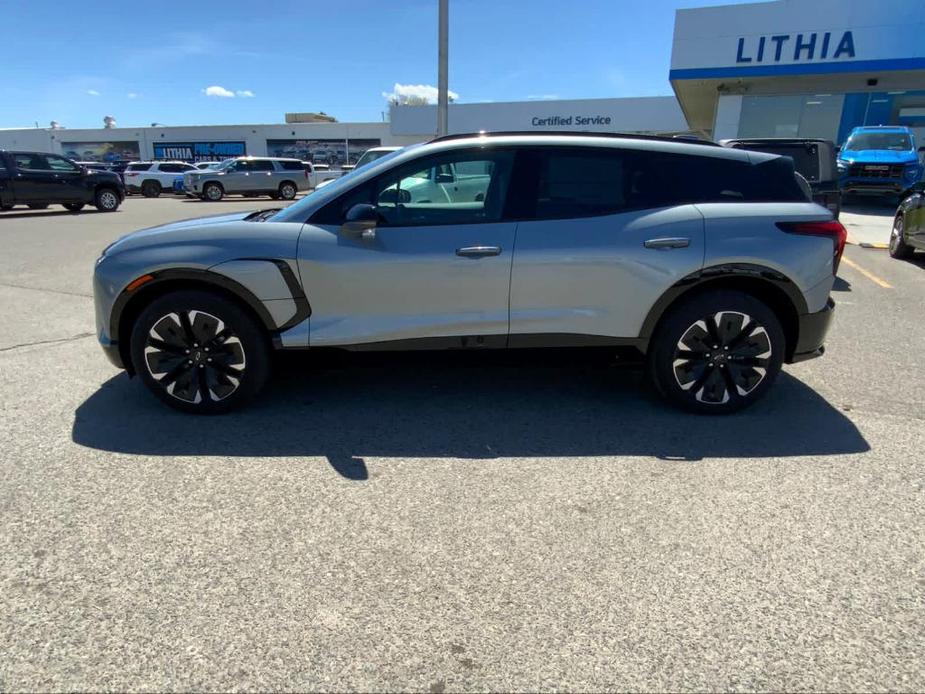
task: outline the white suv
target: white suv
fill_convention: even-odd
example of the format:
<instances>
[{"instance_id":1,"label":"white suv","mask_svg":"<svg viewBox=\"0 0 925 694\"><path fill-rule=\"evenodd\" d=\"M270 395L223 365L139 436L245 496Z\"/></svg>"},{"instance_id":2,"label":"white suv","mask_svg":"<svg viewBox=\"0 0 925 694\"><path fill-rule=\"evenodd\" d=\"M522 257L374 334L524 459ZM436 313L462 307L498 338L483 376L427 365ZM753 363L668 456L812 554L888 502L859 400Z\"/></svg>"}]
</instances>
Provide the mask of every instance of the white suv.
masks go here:
<instances>
[{"instance_id":1,"label":"white suv","mask_svg":"<svg viewBox=\"0 0 925 694\"><path fill-rule=\"evenodd\" d=\"M146 197L158 197L163 190L173 190L174 180L188 171L195 171L196 169L193 165L178 161L159 161L157 162L133 162L128 165L123 175L127 192L135 193L139 192Z\"/></svg>"}]
</instances>

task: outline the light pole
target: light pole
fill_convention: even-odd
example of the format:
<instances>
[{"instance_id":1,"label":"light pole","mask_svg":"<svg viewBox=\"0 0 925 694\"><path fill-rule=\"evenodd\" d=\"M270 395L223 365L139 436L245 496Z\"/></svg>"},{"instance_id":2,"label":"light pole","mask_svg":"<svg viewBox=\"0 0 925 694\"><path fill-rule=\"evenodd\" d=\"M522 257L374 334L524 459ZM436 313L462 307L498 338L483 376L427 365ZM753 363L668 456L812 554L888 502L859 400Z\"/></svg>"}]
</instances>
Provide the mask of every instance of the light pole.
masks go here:
<instances>
[{"instance_id":1,"label":"light pole","mask_svg":"<svg viewBox=\"0 0 925 694\"><path fill-rule=\"evenodd\" d=\"M448 135L448 0L439 0L438 39L438 93L437 116L437 137Z\"/></svg>"}]
</instances>

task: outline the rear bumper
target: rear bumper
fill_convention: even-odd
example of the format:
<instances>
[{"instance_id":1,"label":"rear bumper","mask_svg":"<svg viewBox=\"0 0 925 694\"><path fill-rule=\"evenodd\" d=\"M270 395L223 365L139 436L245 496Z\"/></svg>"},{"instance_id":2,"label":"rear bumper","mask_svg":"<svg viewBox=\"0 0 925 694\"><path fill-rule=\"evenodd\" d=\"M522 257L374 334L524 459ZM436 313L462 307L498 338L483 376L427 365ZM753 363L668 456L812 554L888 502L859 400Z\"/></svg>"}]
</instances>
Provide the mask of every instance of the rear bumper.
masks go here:
<instances>
[{"instance_id":1,"label":"rear bumper","mask_svg":"<svg viewBox=\"0 0 925 694\"><path fill-rule=\"evenodd\" d=\"M834 315L835 303L830 297L825 307L819 312L798 316L798 339L792 356L788 359L788 363L796 363L822 356L825 351L824 343Z\"/></svg>"}]
</instances>

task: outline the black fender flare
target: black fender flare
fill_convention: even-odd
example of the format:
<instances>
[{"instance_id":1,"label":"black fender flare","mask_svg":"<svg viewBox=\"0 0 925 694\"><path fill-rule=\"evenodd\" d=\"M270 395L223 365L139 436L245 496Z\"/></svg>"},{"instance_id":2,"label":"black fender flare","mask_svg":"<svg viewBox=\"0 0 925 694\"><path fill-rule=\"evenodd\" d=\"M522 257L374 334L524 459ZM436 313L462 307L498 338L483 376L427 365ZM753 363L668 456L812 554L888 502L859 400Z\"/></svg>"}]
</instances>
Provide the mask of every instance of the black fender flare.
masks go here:
<instances>
[{"instance_id":1,"label":"black fender flare","mask_svg":"<svg viewBox=\"0 0 925 694\"><path fill-rule=\"evenodd\" d=\"M647 345L663 315L675 302L693 291L707 288L712 284L738 280L747 280L751 282L759 282L784 294L790 303L797 317L808 313L806 301L801 291L791 279L779 271L761 265L745 263L727 263L704 268L684 277L673 285L655 302L644 320L639 337Z\"/></svg>"},{"instance_id":2,"label":"black fender flare","mask_svg":"<svg viewBox=\"0 0 925 694\"><path fill-rule=\"evenodd\" d=\"M123 340L123 315L142 297L151 295L154 290L163 285L184 282L201 286L212 286L231 294L253 311L266 329L271 339L275 342L278 335L309 318L312 312L311 306L290 265L285 260L266 258L237 258L236 260L262 261L274 264L279 271L296 306L296 313L283 324L277 325L261 300L242 284L231 278L207 269L185 268L170 268L149 273L152 277L132 291L124 288L114 302L110 317L110 334L117 342L121 351L127 349L127 340ZM127 365L131 362L122 359Z\"/></svg>"}]
</instances>

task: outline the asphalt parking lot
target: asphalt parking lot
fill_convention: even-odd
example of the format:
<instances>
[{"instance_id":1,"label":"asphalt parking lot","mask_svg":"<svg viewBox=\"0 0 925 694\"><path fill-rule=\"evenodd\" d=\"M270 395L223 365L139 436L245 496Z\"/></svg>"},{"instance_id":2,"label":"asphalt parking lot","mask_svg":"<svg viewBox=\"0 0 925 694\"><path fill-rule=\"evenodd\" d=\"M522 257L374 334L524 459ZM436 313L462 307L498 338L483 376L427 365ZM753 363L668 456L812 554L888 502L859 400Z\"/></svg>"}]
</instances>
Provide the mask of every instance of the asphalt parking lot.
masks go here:
<instances>
[{"instance_id":1,"label":"asphalt parking lot","mask_svg":"<svg viewBox=\"0 0 925 694\"><path fill-rule=\"evenodd\" d=\"M685 416L661 404L634 369L577 360L434 356L281 364L269 390L248 410L222 417L196 418L169 411L106 361L94 338L90 274L99 251L120 234L157 223L226 211L274 206L268 199L218 202L132 198L116 213L13 210L0 219L0 690L542 690L925 690L925 466L925 379L924 344L925 258L894 262L885 251L849 246L836 288L837 315L825 358L787 368L770 396L748 412L725 418ZM892 208L869 206L845 212L851 234L888 237Z\"/></svg>"}]
</instances>

